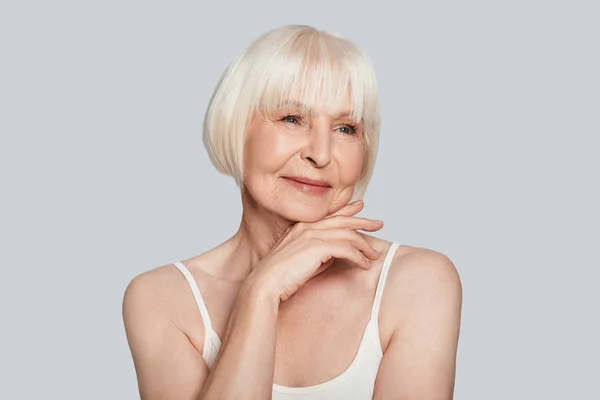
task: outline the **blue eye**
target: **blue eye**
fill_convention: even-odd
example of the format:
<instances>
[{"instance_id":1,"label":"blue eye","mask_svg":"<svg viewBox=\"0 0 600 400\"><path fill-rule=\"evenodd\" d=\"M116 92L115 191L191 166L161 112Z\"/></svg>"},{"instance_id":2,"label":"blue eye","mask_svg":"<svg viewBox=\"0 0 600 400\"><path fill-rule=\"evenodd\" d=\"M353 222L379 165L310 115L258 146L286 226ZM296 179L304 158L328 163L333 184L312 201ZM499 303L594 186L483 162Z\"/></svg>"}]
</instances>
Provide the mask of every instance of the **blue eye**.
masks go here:
<instances>
[{"instance_id":1,"label":"blue eye","mask_svg":"<svg viewBox=\"0 0 600 400\"><path fill-rule=\"evenodd\" d=\"M351 135L356 134L356 127L352 125L346 125L342 126L338 129L343 129L347 130L342 132L342 133L349 134Z\"/></svg>"},{"instance_id":2,"label":"blue eye","mask_svg":"<svg viewBox=\"0 0 600 400\"><path fill-rule=\"evenodd\" d=\"M298 124L300 121L300 117L295 115L289 115L282 118L282 121L289 122L293 124Z\"/></svg>"}]
</instances>

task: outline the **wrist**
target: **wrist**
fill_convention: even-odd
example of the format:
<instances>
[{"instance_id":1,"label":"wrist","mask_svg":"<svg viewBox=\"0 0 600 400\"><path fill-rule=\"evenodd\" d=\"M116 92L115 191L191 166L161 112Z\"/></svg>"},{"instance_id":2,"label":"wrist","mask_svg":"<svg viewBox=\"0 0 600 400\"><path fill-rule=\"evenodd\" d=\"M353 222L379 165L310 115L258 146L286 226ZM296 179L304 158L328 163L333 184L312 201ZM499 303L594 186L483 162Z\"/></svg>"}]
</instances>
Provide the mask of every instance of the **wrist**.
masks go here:
<instances>
[{"instance_id":1,"label":"wrist","mask_svg":"<svg viewBox=\"0 0 600 400\"><path fill-rule=\"evenodd\" d=\"M246 302L257 305L262 308L266 308L277 314L279 309L280 301L279 294L268 286L264 284L260 284L249 277L243 284L238 295L238 301Z\"/></svg>"}]
</instances>

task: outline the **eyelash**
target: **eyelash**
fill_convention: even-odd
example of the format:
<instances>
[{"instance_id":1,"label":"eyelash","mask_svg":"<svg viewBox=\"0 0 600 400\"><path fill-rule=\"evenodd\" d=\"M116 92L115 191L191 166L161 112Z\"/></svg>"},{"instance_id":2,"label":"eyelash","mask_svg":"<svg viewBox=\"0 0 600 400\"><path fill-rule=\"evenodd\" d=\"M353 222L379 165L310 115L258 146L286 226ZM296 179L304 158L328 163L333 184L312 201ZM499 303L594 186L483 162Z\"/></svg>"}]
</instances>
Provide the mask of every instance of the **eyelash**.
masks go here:
<instances>
[{"instance_id":1,"label":"eyelash","mask_svg":"<svg viewBox=\"0 0 600 400\"><path fill-rule=\"evenodd\" d=\"M352 135L356 135L357 133L357 126L353 124L349 123L343 125L343 127L350 128L351 132L345 134ZM282 118L281 117L281 121L288 122L287 120L290 118L297 119L295 120L299 121L303 118L302 117L298 115L287 115Z\"/></svg>"}]
</instances>

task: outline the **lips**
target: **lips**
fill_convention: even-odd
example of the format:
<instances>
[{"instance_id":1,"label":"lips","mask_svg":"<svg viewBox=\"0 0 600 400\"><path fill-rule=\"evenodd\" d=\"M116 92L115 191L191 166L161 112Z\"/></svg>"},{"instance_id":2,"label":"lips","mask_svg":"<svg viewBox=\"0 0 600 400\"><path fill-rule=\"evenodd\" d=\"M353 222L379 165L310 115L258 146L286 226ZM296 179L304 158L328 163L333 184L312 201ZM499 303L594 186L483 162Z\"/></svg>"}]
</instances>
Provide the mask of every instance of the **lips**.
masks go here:
<instances>
[{"instance_id":1,"label":"lips","mask_svg":"<svg viewBox=\"0 0 600 400\"><path fill-rule=\"evenodd\" d=\"M326 181L319 180L315 180L307 178L295 176L282 176L283 180L292 187L296 189L304 195L314 196L318 197L327 195L331 189L331 185Z\"/></svg>"},{"instance_id":2,"label":"lips","mask_svg":"<svg viewBox=\"0 0 600 400\"><path fill-rule=\"evenodd\" d=\"M307 178L294 176L284 176L284 178L298 182L304 184L321 187L329 187L331 186L328 181L319 180L315 180Z\"/></svg>"}]
</instances>

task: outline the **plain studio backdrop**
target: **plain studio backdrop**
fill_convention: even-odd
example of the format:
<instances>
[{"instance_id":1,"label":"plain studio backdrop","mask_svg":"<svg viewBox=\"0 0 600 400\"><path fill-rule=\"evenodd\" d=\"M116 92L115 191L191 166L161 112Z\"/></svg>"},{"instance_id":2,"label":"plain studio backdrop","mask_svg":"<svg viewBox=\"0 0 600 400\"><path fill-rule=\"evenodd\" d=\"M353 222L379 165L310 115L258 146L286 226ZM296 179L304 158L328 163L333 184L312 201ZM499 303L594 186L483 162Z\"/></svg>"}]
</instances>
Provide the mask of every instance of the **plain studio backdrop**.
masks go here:
<instances>
[{"instance_id":1,"label":"plain studio backdrop","mask_svg":"<svg viewBox=\"0 0 600 400\"><path fill-rule=\"evenodd\" d=\"M230 237L238 227L242 207L234 181L214 171L201 142L201 126L209 98L223 69L255 38L267 30L287 24L306 24L341 34L364 48L375 63L380 87L382 126L379 156L361 215L386 221L378 236L404 244L427 247L445 253L454 262L463 282L463 314L457 361L455 399L600 399L599 307L600 187L600 6L594 1L312 2L256 1L252 2L148 1L60 1L0 1L1 261L0 399L139 399L134 369L122 322L122 297L129 280L144 271L201 253Z\"/></svg>"}]
</instances>

